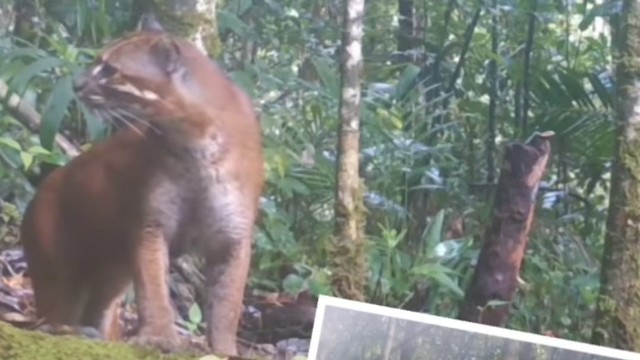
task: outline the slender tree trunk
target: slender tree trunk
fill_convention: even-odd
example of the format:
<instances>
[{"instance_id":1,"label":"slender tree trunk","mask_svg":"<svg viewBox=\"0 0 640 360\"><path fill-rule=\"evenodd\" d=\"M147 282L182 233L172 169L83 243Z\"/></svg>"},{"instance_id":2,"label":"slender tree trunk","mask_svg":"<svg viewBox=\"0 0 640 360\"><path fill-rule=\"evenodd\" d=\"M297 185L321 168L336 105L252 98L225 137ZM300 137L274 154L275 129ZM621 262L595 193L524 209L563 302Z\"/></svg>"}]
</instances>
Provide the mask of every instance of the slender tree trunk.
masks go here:
<instances>
[{"instance_id":1,"label":"slender tree trunk","mask_svg":"<svg viewBox=\"0 0 640 360\"><path fill-rule=\"evenodd\" d=\"M527 38L524 51L524 78L523 82L522 117L521 129L523 134L527 133L528 123L528 114L530 102L531 63L531 59L533 50L534 42L535 28L537 4L538 0L532 0L530 4L531 8L530 11L528 29Z\"/></svg>"},{"instance_id":2,"label":"slender tree trunk","mask_svg":"<svg viewBox=\"0 0 640 360\"><path fill-rule=\"evenodd\" d=\"M521 127L523 123L522 108L522 85L519 81L515 83L514 97L513 102L514 100L514 119L516 127Z\"/></svg>"},{"instance_id":3,"label":"slender tree trunk","mask_svg":"<svg viewBox=\"0 0 640 360\"><path fill-rule=\"evenodd\" d=\"M637 110L640 105L640 89L636 86L640 79L640 0L624 0L621 15L621 28L617 35L619 47L617 53L616 75L617 91L617 148L612 175L606 236L601 271L601 286L592 341L595 343L631 351L640 352L640 116Z\"/></svg>"},{"instance_id":4,"label":"slender tree trunk","mask_svg":"<svg viewBox=\"0 0 640 360\"><path fill-rule=\"evenodd\" d=\"M487 171L487 183L493 183L495 179L495 175L496 133L496 116L498 79L497 62L494 58L490 61L489 68L490 92L489 94L490 98L488 120L488 125L486 149ZM494 56L498 56L498 11L497 0L492 0L491 35L492 40L491 49Z\"/></svg>"},{"instance_id":5,"label":"slender tree trunk","mask_svg":"<svg viewBox=\"0 0 640 360\"><path fill-rule=\"evenodd\" d=\"M406 51L412 49L414 46L414 4L413 0L398 0L398 10L400 18L399 21L399 26L397 40L397 47L398 51Z\"/></svg>"},{"instance_id":6,"label":"slender tree trunk","mask_svg":"<svg viewBox=\"0 0 640 360\"><path fill-rule=\"evenodd\" d=\"M359 174L359 124L361 100L360 96L361 90L360 84L363 66L362 51L364 0L346 0L344 12L344 33L342 43L341 76L342 95L340 101L340 121L338 139L338 158L336 182L335 215L335 241L332 258L334 271L332 280L334 288L339 296L355 300L364 300L366 269L362 220L362 186Z\"/></svg>"}]
</instances>

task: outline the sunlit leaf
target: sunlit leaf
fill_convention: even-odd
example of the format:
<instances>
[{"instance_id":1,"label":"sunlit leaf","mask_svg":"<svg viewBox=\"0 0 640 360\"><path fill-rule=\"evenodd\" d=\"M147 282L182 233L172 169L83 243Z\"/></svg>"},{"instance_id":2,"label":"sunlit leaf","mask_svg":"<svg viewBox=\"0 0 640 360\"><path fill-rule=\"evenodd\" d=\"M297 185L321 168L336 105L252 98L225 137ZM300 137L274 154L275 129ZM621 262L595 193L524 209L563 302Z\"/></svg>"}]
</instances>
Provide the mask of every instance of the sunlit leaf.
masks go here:
<instances>
[{"instance_id":1,"label":"sunlit leaf","mask_svg":"<svg viewBox=\"0 0 640 360\"><path fill-rule=\"evenodd\" d=\"M24 169L26 170L30 168L33 163L34 157L33 155L27 152L21 152L20 155L23 165Z\"/></svg>"},{"instance_id":2,"label":"sunlit leaf","mask_svg":"<svg viewBox=\"0 0 640 360\"><path fill-rule=\"evenodd\" d=\"M200 307L197 303L194 302L189 309L188 315L189 317L189 321L194 324L198 324L202 322L203 320L203 314Z\"/></svg>"},{"instance_id":3,"label":"sunlit leaf","mask_svg":"<svg viewBox=\"0 0 640 360\"><path fill-rule=\"evenodd\" d=\"M19 151L23 150L22 149L21 145L15 140L2 136L4 137L0 137L0 145Z\"/></svg>"},{"instance_id":4,"label":"sunlit leaf","mask_svg":"<svg viewBox=\"0 0 640 360\"><path fill-rule=\"evenodd\" d=\"M594 20L598 17L608 17L612 15L619 14L622 8L622 1L607 1L600 3L594 3L583 19L579 25L579 29L583 31L593 24Z\"/></svg>"},{"instance_id":5,"label":"sunlit leaf","mask_svg":"<svg viewBox=\"0 0 640 360\"><path fill-rule=\"evenodd\" d=\"M443 227L444 217L444 210L440 210L432 220L429 224L425 232L424 237L427 254L431 254L436 245L441 241Z\"/></svg>"}]
</instances>

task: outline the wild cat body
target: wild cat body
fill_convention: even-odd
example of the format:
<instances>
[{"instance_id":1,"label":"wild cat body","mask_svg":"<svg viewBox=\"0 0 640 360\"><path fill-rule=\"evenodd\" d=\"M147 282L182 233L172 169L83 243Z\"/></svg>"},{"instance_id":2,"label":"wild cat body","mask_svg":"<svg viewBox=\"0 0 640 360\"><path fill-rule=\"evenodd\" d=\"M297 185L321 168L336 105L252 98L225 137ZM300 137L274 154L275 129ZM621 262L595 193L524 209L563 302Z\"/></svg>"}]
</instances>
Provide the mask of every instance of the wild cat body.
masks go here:
<instances>
[{"instance_id":1,"label":"wild cat body","mask_svg":"<svg viewBox=\"0 0 640 360\"><path fill-rule=\"evenodd\" d=\"M169 256L177 256L187 251L196 251L204 256L208 303L206 308L207 336L213 352L236 355L236 335L249 268L253 230L264 179L261 133L250 99L209 59L190 43L161 32L139 32L119 40L106 48L91 67L74 84L76 93L86 106L102 117L128 124L112 136L49 175L41 185L24 215L22 237L33 283L38 314L49 323L96 327L109 339L119 339L120 331L116 315L116 305L129 284L133 283L140 322L139 335L132 341L171 350L180 342L173 326L174 316L167 283Z\"/></svg>"}]
</instances>

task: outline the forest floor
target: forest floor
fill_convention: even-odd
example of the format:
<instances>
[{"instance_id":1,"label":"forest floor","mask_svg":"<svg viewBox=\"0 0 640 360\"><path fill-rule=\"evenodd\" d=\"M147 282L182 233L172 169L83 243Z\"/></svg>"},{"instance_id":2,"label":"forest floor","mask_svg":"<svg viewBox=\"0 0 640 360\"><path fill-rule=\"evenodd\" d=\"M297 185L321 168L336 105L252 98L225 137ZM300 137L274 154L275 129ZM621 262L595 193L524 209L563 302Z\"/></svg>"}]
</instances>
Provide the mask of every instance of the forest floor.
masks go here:
<instances>
[{"instance_id":1,"label":"forest floor","mask_svg":"<svg viewBox=\"0 0 640 360\"><path fill-rule=\"evenodd\" d=\"M277 360L288 360L302 356L307 356L315 312L315 301L309 296L305 294L295 297L280 294L254 295L249 294L246 298L239 336L239 349L243 357ZM0 321L10 324L17 328L26 329L33 328L36 323L34 301L25 259L21 247L13 245L0 253ZM191 350L202 354L206 354L206 341L203 335L204 329L201 311L193 309L198 295L193 286L184 282L179 275L172 273L170 288L179 319L175 324ZM120 317L124 328L125 339L135 332L137 317L132 296L128 296L121 306Z\"/></svg>"}]
</instances>

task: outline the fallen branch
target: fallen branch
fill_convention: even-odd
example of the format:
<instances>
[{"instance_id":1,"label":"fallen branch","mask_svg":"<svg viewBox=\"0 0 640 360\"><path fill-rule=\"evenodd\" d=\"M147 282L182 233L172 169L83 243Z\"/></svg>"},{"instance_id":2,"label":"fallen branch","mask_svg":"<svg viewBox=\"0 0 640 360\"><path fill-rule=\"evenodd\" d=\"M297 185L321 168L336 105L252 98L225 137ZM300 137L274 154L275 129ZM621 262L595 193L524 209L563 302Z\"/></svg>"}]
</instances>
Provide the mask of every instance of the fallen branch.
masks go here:
<instances>
[{"instance_id":1,"label":"fallen branch","mask_svg":"<svg viewBox=\"0 0 640 360\"><path fill-rule=\"evenodd\" d=\"M41 118L40 114L27 103L21 99L18 95L11 93L9 87L5 81L0 78L0 101L5 104L10 114L19 122L34 133L40 132ZM80 149L60 133L55 136L55 143L57 144L64 154L70 157L74 157L80 154Z\"/></svg>"}]
</instances>

